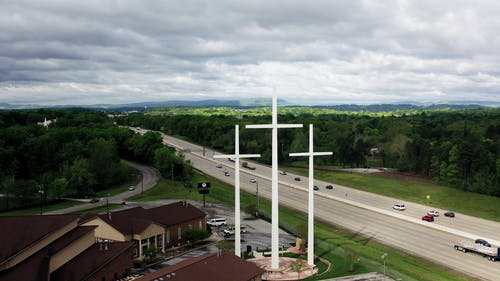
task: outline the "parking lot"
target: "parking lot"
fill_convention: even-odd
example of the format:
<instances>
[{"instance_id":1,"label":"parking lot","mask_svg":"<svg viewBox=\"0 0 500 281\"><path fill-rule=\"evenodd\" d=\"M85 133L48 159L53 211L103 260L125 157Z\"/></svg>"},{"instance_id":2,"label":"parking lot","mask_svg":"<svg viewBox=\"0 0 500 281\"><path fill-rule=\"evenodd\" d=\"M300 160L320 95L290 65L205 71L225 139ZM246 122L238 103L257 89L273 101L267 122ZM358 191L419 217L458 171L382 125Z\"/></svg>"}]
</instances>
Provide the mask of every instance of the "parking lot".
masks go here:
<instances>
[{"instance_id":1,"label":"parking lot","mask_svg":"<svg viewBox=\"0 0 500 281\"><path fill-rule=\"evenodd\" d=\"M242 251L246 251L249 244L252 248L252 250L271 248L271 223L262 219L256 219L252 216L241 211L241 224L245 229L245 233L241 234L242 243L241 241ZM204 208L202 202L196 201L189 201L187 202L207 212L207 221L212 218L226 218L227 226L214 227L212 228L213 232L218 234L220 238L231 241L234 241L234 234L230 235L225 235L223 230L229 230L230 226L234 226L234 207L216 203L207 203ZM290 247L290 243L295 243L295 237L292 235L280 229L279 234L279 243L280 247L284 246L286 248ZM171 203L179 200L161 200L149 203L146 205L161 205Z\"/></svg>"}]
</instances>

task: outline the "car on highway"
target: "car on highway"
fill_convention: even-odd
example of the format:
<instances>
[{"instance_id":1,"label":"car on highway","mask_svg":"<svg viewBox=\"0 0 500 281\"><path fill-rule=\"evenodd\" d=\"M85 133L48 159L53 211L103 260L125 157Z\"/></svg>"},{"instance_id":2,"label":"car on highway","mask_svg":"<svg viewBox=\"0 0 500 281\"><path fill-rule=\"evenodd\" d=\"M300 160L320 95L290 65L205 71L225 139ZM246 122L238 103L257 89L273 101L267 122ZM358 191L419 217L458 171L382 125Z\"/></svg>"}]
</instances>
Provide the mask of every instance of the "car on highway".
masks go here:
<instances>
[{"instance_id":1,"label":"car on highway","mask_svg":"<svg viewBox=\"0 0 500 281\"><path fill-rule=\"evenodd\" d=\"M287 175L286 171L281 170L280 169L279 174L283 175Z\"/></svg>"},{"instance_id":2,"label":"car on highway","mask_svg":"<svg viewBox=\"0 0 500 281\"><path fill-rule=\"evenodd\" d=\"M131 191L135 190L135 186L131 186L127 189L130 191Z\"/></svg>"},{"instance_id":3,"label":"car on highway","mask_svg":"<svg viewBox=\"0 0 500 281\"><path fill-rule=\"evenodd\" d=\"M220 163L216 165L216 168L222 168L222 164Z\"/></svg>"},{"instance_id":4,"label":"car on highway","mask_svg":"<svg viewBox=\"0 0 500 281\"><path fill-rule=\"evenodd\" d=\"M393 209L397 210L402 211L406 209L405 204L397 202L393 204Z\"/></svg>"},{"instance_id":5,"label":"car on highway","mask_svg":"<svg viewBox=\"0 0 500 281\"><path fill-rule=\"evenodd\" d=\"M256 183L257 182L256 179L252 178L253 179L250 179L251 184L252 183Z\"/></svg>"},{"instance_id":6,"label":"car on highway","mask_svg":"<svg viewBox=\"0 0 500 281\"><path fill-rule=\"evenodd\" d=\"M313 189L315 190L319 190L319 187L316 185L314 185Z\"/></svg>"},{"instance_id":7,"label":"car on highway","mask_svg":"<svg viewBox=\"0 0 500 281\"><path fill-rule=\"evenodd\" d=\"M422 218L422 220L430 222L433 222L434 220L434 216L426 214L426 216L425 214Z\"/></svg>"},{"instance_id":8,"label":"car on highway","mask_svg":"<svg viewBox=\"0 0 500 281\"><path fill-rule=\"evenodd\" d=\"M449 212L445 212L444 215L444 216L448 217L453 218L455 217L455 213L452 211L447 211Z\"/></svg>"},{"instance_id":9,"label":"car on highway","mask_svg":"<svg viewBox=\"0 0 500 281\"><path fill-rule=\"evenodd\" d=\"M333 186L331 185L326 185L325 188L328 189L333 189Z\"/></svg>"},{"instance_id":10,"label":"car on highway","mask_svg":"<svg viewBox=\"0 0 500 281\"><path fill-rule=\"evenodd\" d=\"M475 242L476 244L480 244L486 247L491 247L491 244L485 240L483 239L476 239Z\"/></svg>"},{"instance_id":11,"label":"car on highway","mask_svg":"<svg viewBox=\"0 0 500 281\"><path fill-rule=\"evenodd\" d=\"M297 181L301 181L300 177L295 177L294 180Z\"/></svg>"},{"instance_id":12,"label":"car on highway","mask_svg":"<svg viewBox=\"0 0 500 281\"><path fill-rule=\"evenodd\" d=\"M99 202L99 199L97 198L93 198L88 202L92 203L96 203Z\"/></svg>"},{"instance_id":13,"label":"car on highway","mask_svg":"<svg viewBox=\"0 0 500 281\"><path fill-rule=\"evenodd\" d=\"M439 212L436 210L431 210L427 212L427 214L434 217L438 217L439 216Z\"/></svg>"},{"instance_id":14,"label":"car on highway","mask_svg":"<svg viewBox=\"0 0 500 281\"><path fill-rule=\"evenodd\" d=\"M225 171L224 174L226 176L230 176L230 173L227 171Z\"/></svg>"}]
</instances>

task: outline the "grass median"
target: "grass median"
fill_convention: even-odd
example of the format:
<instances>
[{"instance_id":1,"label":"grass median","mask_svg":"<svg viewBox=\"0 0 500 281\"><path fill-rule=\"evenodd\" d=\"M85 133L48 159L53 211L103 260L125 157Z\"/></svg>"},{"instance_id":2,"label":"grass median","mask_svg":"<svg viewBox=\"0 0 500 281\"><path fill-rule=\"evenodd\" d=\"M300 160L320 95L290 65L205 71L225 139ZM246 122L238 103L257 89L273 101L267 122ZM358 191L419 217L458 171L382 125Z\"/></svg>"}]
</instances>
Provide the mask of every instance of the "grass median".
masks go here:
<instances>
[{"instance_id":1,"label":"grass median","mask_svg":"<svg viewBox=\"0 0 500 281\"><path fill-rule=\"evenodd\" d=\"M391 177L390 173L385 173L363 174L351 172L327 171L315 170L315 179L333 183L373 193L391 197L406 201L418 203L431 207L449 210L469 215L497 221L500 221L500 198L476 193L468 192L458 189L431 183L431 182L411 177L398 176L397 179ZM308 170L304 168L288 167L287 170L304 176L308 176ZM425 199L428 194L431 199Z\"/></svg>"},{"instance_id":2,"label":"grass median","mask_svg":"<svg viewBox=\"0 0 500 281\"><path fill-rule=\"evenodd\" d=\"M390 248L362 235L356 235L350 232L320 221L315 221L315 242L316 254L330 261L333 265L333 269L328 273L305 280L320 280L342 276L376 271L383 272L383 265L381 257L384 253L388 253L386 264L386 272L395 279L408 280L451 280L456 281L475 280L444 267ZM195 188L187 188L175 181L173 187L171 182L161 179L156 186L140 195L133 197L128 200L147 201L166 199L188 199L201 201L202 197ZM207 202L216 202L234 206L234 190L232 186L207 176L196 174L192 182L211 182L210 193L206 195ZM307 218L306 214L284 207L280 207L280 227L292 233L297 233L300 227L307 224ZM243 210L250 206L256 204L256 195L241 191L241 206ZM260 206L259 213L268 218L271 216L271 202L260 198Z\"/></svg>"}]
</instances>

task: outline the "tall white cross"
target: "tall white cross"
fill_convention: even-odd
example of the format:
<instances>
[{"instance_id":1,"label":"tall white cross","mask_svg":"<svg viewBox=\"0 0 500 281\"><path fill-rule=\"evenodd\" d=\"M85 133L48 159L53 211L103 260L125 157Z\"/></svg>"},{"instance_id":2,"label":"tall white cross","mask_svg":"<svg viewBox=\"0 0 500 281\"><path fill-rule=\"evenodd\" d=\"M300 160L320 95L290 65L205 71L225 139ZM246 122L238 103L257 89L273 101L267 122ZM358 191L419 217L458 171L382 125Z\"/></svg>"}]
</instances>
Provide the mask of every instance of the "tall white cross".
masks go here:
<instances>
[{"instance_id":1,"label":"tall white cross","mask_svg":"<svg viewBox=\"0 0 500 281\"><path fill-rule=\"evenodd\" d=\"M241 258L241 236L240 232L241 228L240 223L241 218L240 211L240 173L239 158L253 158L260 157L260 154L239 154L239 125L235 125L235 155L213 155L214 158L235 158L235 255Z\"/></svg>"},{"instance_id":2,"label":"tall white cross","mask_svg":"<svg viewBox=\"0 0 500 281\"><path fill-rule=\"evenodd\" d=\"M246 128L257 129L268 128L272 128L272 228L271 235L272 233L271 250L271 269L279 269L279 231L278 208L279 203L278 200L278 132L277 128L300 128L304 126L301 124L278 124L277 119L277 98L276 94L273 94L272 105L272 124L246 125Z\"/></svg>"},{"instance_id":3,"label":"tall white cross","mask_svg":"<svg viewBox=\"0 0 500 281\"><path fill-rule=\"evenodd\" d=\"M334 153L330 152L314 152L313 145L313 126L311 123L309 126L309 152L303 153L290 153L289 156L309 156L309 175L308 198L308 240L307 261L309 265L314 266L314 192L313 188L314 184L314 156L331 155Z\"/></svg>"}]
</instances>

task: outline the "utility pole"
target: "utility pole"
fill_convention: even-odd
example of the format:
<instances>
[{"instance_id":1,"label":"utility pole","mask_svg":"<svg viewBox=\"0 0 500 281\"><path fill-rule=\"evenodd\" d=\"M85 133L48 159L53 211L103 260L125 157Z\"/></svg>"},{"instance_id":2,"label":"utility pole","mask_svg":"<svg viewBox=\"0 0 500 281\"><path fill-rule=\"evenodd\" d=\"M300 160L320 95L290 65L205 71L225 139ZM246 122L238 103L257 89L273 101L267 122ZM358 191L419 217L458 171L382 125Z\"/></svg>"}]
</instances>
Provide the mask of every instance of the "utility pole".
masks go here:
<instances>
[{"instance_id":1,"label":"utility pole","mask_svg":"<svg viewBox=\"0 0 500 281\"><path fill-rule=\"evenodd\" d=\"M109 198L110 194L108 193L106 196L106 207L109 221L111 218L111 217L109 209Z\"/></svg>"},{"instance_id":2,"label":"utility pole","mask_svg":"<svg viewBox=\"0 0 500 281\"><path fill-rule=\"evenodd\" d=\"M173 188L174 185L174 163L172 163L171 166L171 184Z\"/></svg>"}]
</instances>

